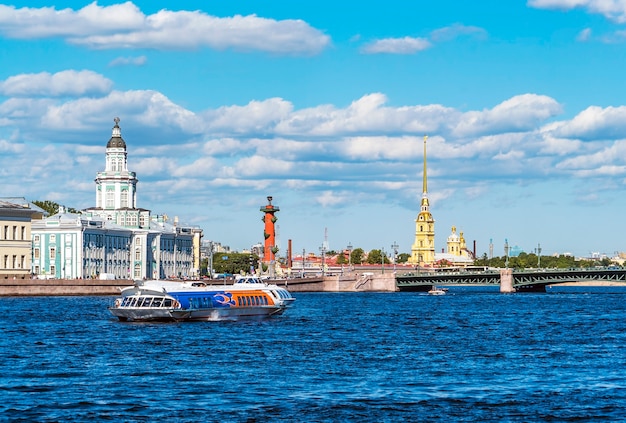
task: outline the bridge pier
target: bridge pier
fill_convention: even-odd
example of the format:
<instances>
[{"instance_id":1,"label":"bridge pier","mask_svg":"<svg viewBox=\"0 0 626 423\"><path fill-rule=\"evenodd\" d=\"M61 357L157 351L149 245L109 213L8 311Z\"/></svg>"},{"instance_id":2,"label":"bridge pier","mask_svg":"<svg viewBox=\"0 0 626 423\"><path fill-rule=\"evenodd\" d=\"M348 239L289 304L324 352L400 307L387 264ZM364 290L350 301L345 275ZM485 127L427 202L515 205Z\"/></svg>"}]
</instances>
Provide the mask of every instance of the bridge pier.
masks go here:
<instances>
[{"instance_id":1,"label":"bridge pier","mask_svg":"<svg viewBox=\"0 0 626 423\"><path fill-rule=\"evenodd\" d=\"M500 293L512 293L517 292L513 285L513 271L509 268L505 268L500 271Z\"/></svg>"}]
</instances>

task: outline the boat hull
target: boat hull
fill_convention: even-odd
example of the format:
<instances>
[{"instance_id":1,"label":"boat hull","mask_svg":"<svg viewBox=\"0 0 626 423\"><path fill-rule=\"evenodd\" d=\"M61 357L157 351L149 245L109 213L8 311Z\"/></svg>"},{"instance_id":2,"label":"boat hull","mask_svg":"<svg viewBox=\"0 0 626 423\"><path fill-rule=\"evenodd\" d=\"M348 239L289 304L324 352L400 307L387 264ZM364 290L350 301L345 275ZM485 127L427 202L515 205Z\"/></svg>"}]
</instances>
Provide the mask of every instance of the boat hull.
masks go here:
<instances>
[{"instance_id":1,"label":"boat hull","mask_svg":"<svg viewBox=\"0 0 626 423\"><path fill-rule=\"evenodd\" d=\"M256 319L262 319L280 315L296 301L285 288L266 284L255 278L229 286L207 285L201 282L185 283L174 283L170 281L148 281L123 289L121 298L116 299L114 306L108 308L109 312L121 321L210 321Z\"/></svg>"},{"instance_id":2,"label":"boat hull","mask_svg":"<svg viewBox=\"0 0 626 423\"><path fill-rule=\"evenodd\" d=\"M110 313L121 321L174 321L175 319L172 315L172 309L157 309L135 308L131 308L109 307L108 309Z\"/></svg>"}]
</instances>

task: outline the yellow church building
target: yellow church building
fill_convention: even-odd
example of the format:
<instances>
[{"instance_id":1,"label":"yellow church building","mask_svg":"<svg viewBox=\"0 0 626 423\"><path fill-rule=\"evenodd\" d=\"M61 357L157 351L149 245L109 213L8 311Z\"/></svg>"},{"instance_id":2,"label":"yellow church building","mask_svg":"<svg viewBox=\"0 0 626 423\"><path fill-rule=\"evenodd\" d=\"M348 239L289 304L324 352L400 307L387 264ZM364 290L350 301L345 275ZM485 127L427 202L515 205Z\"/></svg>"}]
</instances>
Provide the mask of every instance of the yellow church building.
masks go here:
<instances>
[{"instance_id":1,"label":"yellow church building","mask_svg":"<svg viewBox=\"0 0 626 423\"><path fill-rule=\"evenodd\" d=\"M428 137L424 135L423 184L423 190L420 211L415 220L415 239L411 249L411 255L408 260L409 264L417 266L424 266L429 267L444 261L454 266L467 266L473 264L473 255L467 248L462 231L459 236L456 232L456 227L453 226L451 235L447 239L447 251L439 254L435 253L435 221L430 210L427 186L427 158L426 144Z\"/></svg>"}]
</instances>

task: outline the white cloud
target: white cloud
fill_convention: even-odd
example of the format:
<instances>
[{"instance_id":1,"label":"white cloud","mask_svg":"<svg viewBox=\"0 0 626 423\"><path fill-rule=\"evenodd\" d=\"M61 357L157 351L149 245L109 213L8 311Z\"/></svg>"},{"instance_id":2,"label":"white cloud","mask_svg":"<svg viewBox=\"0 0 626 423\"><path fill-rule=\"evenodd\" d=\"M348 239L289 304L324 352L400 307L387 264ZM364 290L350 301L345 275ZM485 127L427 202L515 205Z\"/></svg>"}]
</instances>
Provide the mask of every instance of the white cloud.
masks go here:
<instances>
[{"instance_id":1,"label":"white cloud","mask_svg":"<svg viewBox=\"0 0 626 423\"><path fill-rule=\"evenodd\" d=\"M58 97L67 96L76 97L84 95L99 94L110 92L114 82L95 72L87 70L78 71L72 70L66 70L52 74L45 72L34 74L22 74L9 77L4 81L0 81L0 93L6 96L23 97Z\"/></svg>"},{"instance_id":2,"label":"white cloud","mask_svg":"<svg viewBox=\"0 0 626 423\"><path fill-rule=\"evenodd\" d=\"M562 121L548 128L557 136L569 138L594 139L619 138L626 137L626 106L612 107L603 108L596 106L591 106L581 112L569 121Z\"/></svg>"},{"instance_id":3,"label":"white cloud","mask_svg":"<svg viewBox=\"0 0 626 423\"><path fill-rule=\"evenodd\" d=\"M120 57L116 58L109 63L109 67L124 66L142 66L146 64L147 60L147 56L141 55L143 56L129 57Z\"/></svg>"},{"instance_id":4,"label":"white cloud","mask_svg":"<svg viewBox=\"0 0 626 423\"><path fill-rule=\"evenodd\" d=\"M430 48L432 44L426 38L407 37L409 36L401 38L388 38L375 40L362 47L362 52L368 54L379 54L383 53L390 54L413 54Z\"/></svg>"},{"instance_id":5,"label":"white cloud","mask_svg":"<svg viewBox=\"0 0 626 423\"><path fill-rule=\"evenodd\" d=\"M161 10L154 14L145 16L132 2L107 6L100 6L94 2L78 10L67 9L58 10L53 7L35 8L17 8L0 4L0 32L11 38L27 39L36 38L63 37L70 43L98 49L141 48L168 49L192 49L206 47L216 49L256 50L279 54L318 54L330 44L330 37L301 20L278 20L262 18L255 15L224 17L211 16L199 11L177 11Z\"/></svg>"},{"instance_id":6,"label":"white cloud","mask_svg":"<svg viewBox=\"0 0 626 423\"><path fill-rule=\"evenodd\" d=\"M489 110L477 111L471 111L464 114L454 129L454 135L459 136L467 136L499 132L515 132L532 130L540 123L562 112L562 107L552 98L545 96L533 94L524 94L510 98Z\"/></svg>"},{"instance_id":7,"label":"white cloud","mask_svg":"<svg viewBox=\"0 0 626 423\"><path fill-rule=\"evenodd\" d=\"M576 8L582 8L586 10L590 13L602 15L608 19L620 23L626 22L626 2L622 0L529 0L528 5L535 8L568 10Z\"/></svg>"},{"instance_id":8,"label":"white cloud","mask_svg":"<svg viewBox=\"0 0 626 423\"><path fill-rule=\"evenodd\" d=\"M147 91L113 91L103 98L82 98L51 106L41 118L42 126L47 129L84 129L90 127L96 122L100 124L103 116L120 116L131 117L135 121L150 127L160 127L167 126L193 133L199 130L200 123L193 113L173 103L166 97L158 92L146 90Z\"/></svg>"},{"instance_id":9,"label":"white cloud","mask_svg":"<svg viewBox=\"0 0 626 423\"><path fill-rule=\"evenodd\" d=\"M225 131L229 133L239 133L264 132L272 129L276 123L288 116L293 108L292 104L279 98L273 98L262 101L252 101L244 106L225 106L213 111L208 111L204 113L204 119L207 121L206 128L213 132L218 132Z\"/></svg>"},{"instance_id":10,"label":"white cloud","mask_svg":"<svg viewBox=\"0 0 626 423\"><path fill-rule=\"evenodd\" d=\"M583 42L588 41L590 38L592 34L592 32L591 28L586 28L579 32L579 33L577 37L577 40Z\"/></svg>"},{"instance_id":11,"label":"white cloud","mask_svg":"<svg viewBox=\"0 0 626 423\"><path fill-rule=\"evenodd\" d=\"M431 39L437 42L450 41L462 36L472 36L480 38L484 38L487 36L487 32L482 28L474 26L468 26L456 23L456 24L438 29L431 32Z\"/></svg>"},{"instance_id":12,"label":"white cloud","mask_svg":"<svg viewBox=\"0 0 626 423\"><path fill-rule=\"evenodd\" d=\"M22 152L26 149L25 148L24 144L16 144L4 139L0 139L0 152L7 153L18 153Z\"/></svg>"},{"instance_id":13,"label":"white cloud","mask_svg":"<svg viewBox=\"0 0 626 423\"><path fill-rule=\"evenodd\" d=\"M339 205L346 202L350 200L350 196L345 194L338 194L332 191L325 191L319 195L315 197L316 202L320 204L323 207L330 207Z\"/></svg>"},{"instance_id":14,"label":"white cloud","mask_svg":"<svg viewBox=\"0 0 626 423\"><path fill-rule=\"evenodd\" d=\"M287 119L280 122L276 128L277 132L283 134L313 134L318 136L357 133L376 133L405 132L430 133L438 130L459 113L453 109L437 105L393 107L384 107L388 98L382 93L372 93L354 101L346 109L337 109L329 105L320 106L293 112Z\"/></svg>"}]
</instances>

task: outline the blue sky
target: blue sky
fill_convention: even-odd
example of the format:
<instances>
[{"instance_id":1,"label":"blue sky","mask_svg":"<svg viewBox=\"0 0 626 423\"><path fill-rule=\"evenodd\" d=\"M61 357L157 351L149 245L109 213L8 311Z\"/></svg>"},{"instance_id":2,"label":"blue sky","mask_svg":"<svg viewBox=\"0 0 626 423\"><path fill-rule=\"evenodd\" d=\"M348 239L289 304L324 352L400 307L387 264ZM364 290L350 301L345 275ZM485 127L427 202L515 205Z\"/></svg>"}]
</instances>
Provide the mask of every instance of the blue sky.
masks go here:
<instances>
[{"instance_id":1,"label":"blue sky","mask_svg":"<svg viewBox=\"0 0 626 423\"><path fill-rule=\"evenodd\" d=\"M117 115L128 148L129 168L138 174L138 206L204 228L205 237L241 250L264 239L260 208L271 194L279 208L279 239L283 253L290 238L295 251L319 251L327 233L329 248L338 250L350 244L367 250L399 246L400 252L410 252L422 188L422 136L428 135L429 196L436 229L436 251L441 251L454 225L481 256L493 241L495 255L503 255L504 240L531 253L540 243L544 254L569 252L578 255L625 251L623 213L626 208L626 0L433 1L326 2L261 1L150 1L125 2L22 1L0 4L0 196L23 196L30 200L51 200L76 208L95 206L95 173L104 168L104 149Z\"/></svg>"}]
</instances>

